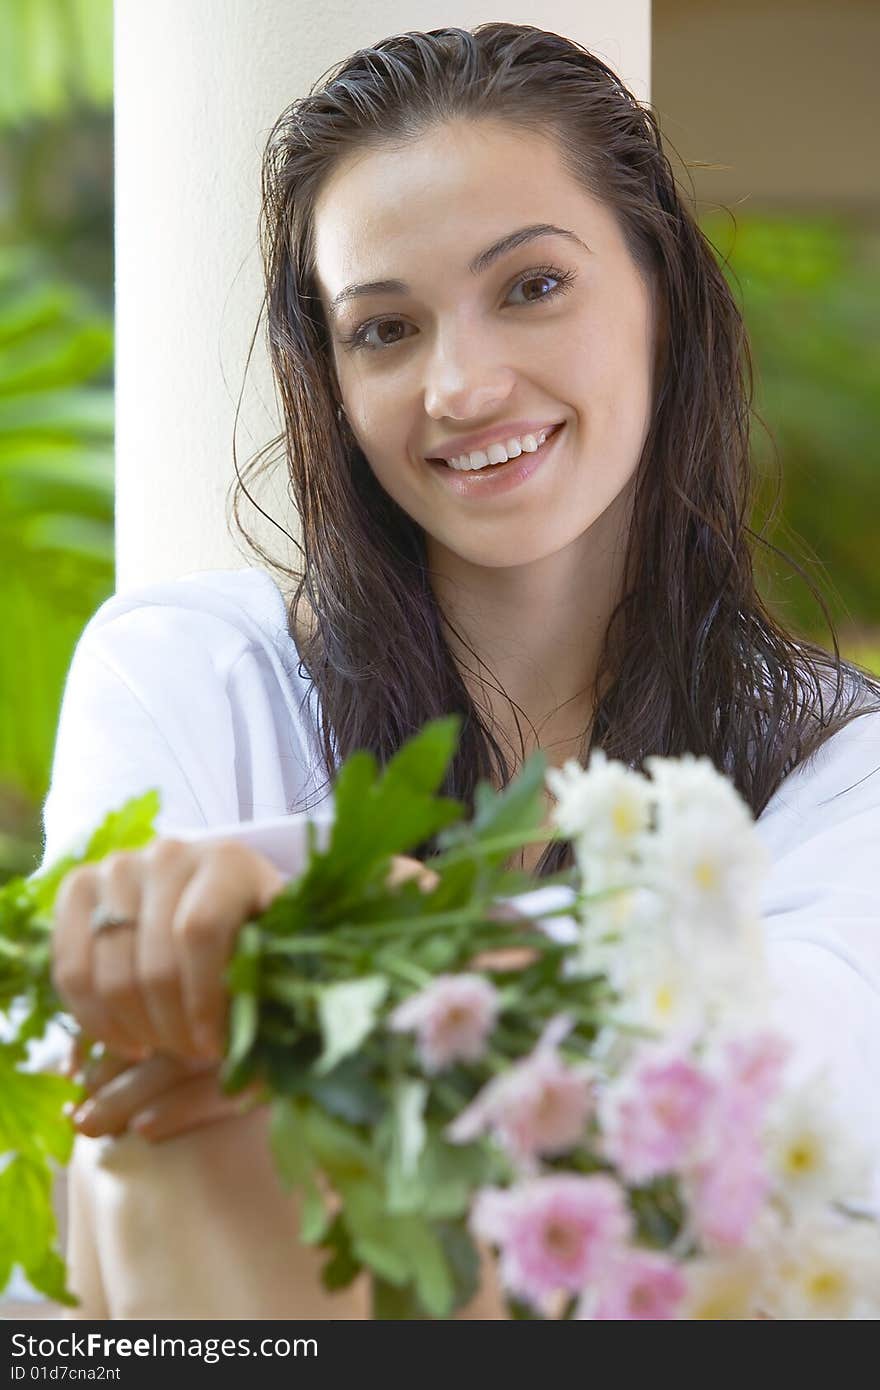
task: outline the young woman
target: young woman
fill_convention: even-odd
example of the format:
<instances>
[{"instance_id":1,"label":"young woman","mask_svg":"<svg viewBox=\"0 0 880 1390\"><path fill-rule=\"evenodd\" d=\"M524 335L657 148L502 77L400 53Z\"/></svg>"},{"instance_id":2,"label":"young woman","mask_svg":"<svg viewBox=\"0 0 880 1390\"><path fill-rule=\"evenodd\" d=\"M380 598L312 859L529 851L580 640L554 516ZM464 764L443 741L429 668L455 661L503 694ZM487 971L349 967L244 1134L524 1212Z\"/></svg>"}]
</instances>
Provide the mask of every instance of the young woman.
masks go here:
<instances>
[{"instance_id":1,"label":"young woman","mask_svg":"<svg viewBox=\"0 0 880 1390\"><path fill-rule=\"evenodd\" d=\"M279 118L265 154L263 239L271 358L284 415L283 448L302 529L302 565L285 597L265 570L201 573L109 600L86 628L70 670L45 816L47 859L53 859L112 806L153 785L163 793L159 843L71 876L59 907L54 973L63 997L86 1032L107 1044L71 1167L71 1273L86 1316L365 1316L364 1286L331 1298L320 1290L316 1252L297 1247L295 1205L272 1178L262 1110L242 1117L216 1087L225 1006L219 979L237 928L297 870L298 843L279 817L331 809L334 767L355 748L369 747L382 763L430 718L455 710L464 717L461 746L444 790L471 805L478 780L504 785L536 746L556 765L599 748L637 768L647 755L705 754L730 777L753 811L774 863L762 900L781 1023L798 1039L800 1065L826 1064L842 1109L880 1142L867 1102L880 1084L880 939L872 873L880 820L880 687L859 670L785 632L763 606L752 572L749 355L741 318L715 257L677 191L655 122L604 64L570 40L535 28L498 23L393 37L354 55ZM524 857L539 877L566 863L565 844ZM470 1315L501 1316L490 1276ZM431 843L395 871L418 872Z\"/></svg>"}]
</instances>

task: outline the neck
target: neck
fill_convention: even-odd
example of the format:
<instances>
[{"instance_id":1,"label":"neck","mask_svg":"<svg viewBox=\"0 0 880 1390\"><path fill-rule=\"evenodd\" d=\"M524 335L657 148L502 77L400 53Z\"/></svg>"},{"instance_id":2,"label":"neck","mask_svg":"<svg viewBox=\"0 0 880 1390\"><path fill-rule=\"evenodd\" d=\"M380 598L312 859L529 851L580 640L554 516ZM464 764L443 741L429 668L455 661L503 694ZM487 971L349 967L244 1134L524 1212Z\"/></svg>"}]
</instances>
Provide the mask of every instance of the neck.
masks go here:
<instances>
[{"instance_id":1,"label":"neck","mask_svg":"<svg viewBox=\"0 0 880 1390\"><path fill-rule=\"evenodd\" d=\"M596 688L599 660L611 615L623 591L624 536L620 506L612 504L587 532L565 548L522 566L490 567L474 564L428 540L432 588L447 623L446 636L465 684L502 746L519 759L523 752L514 713L518 714L526 756L539 747L556 767L586 747L600 693ZM505 695L523 711L513 711Z\"/></svg>"}]
</instances>

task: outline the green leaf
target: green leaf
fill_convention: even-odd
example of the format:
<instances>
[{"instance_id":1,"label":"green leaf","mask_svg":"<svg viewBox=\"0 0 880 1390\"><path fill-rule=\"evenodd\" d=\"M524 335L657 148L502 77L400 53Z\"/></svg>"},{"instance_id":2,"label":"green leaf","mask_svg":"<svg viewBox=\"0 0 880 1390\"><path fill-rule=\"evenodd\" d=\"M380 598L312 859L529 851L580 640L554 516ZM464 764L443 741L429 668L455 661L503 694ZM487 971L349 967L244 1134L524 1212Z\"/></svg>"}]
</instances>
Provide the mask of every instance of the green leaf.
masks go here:
<instances>
[{"instance_id":1,"label":"green leaf","mask_svg":"<svg viewBox=\"0 0 880 1390\"><path fill-rule=\"evenodd\" d=\"M431 1125L421 1152L417 1168L408 1173L403 1170L394 1151L388 1169L388 1203L390 1211L396 1213L418 1213L431 1219L442 1220L458 1218L468 1211L473 1190L489 1181L493 1162L490 1149L485 1144L453 1145L445 1142L435 1127Z\"/></svg>"},{"instance_id":2,"label":"green leaf","mask_svg":"<svg viewBox=\"0 0 880 1390\"><path fill-rule=\"evenodd\" d=\"M371 1279L370 1320L423 1320L425 1311L412 1284L398 1287L383 1280L374 1274Z\"/></svg>"},{"instance_id":3,"label":"green leaf","mask_svg":"<svg viewBox=\"0 0 880 1390\"><path fill-rule=\"evenodd\" d=\"M306 872L318 897L334 889L338 905L339 887L347 883L353 888L374 877L386 856L408 853L432 834L462 817L465 809L460 802L435 795L454 750L461 717L457 715L431 721L399 750L379 779L375 756L362 749L350 755L338 773L334 791L335 817L326 853L317 856Z\"/></svg>"},{"instance_id":4,"label":"green leaf","mask_svg":"<svg viewBox=\"0 0 880 1390\"><path fill-rule=\"evenodd\" d=\"M154 788L141 796L128 801L119 810L110 812L88 841L84 855L85 862L95 862L118 850L136 850L150 843L156 837L155 821L160 809L160 792Z\"/></svg>"},{"instance_id":5,"label":"green leaf","mask_svg":"<svg viewBox=\"0 0 880 1390\"><path fill-rule=\"evenodd\" d=\"M289 1190L308 1180L314 1171L314 1161L308 1145L302 1122L302 1108L295 1102L284 1097L273 1101L270 1108L270 1146L275 1164L283 1183Z\"/></svg>"},{"instance_id":6,"label":"green leaf","mask_svg":"<svg viewBox=\"0 0 880 1390\"><path fill-rule=\"evenodd\" d=\"M349 1286L362 1271L363 1267L360 1261L356 1259L352 1250L349 1232L342 1215L338 1214L319 1243L320 1247L333 1251L332 1257L324 1266L321 1273L322 1284L330 1293Z\"/></svg>"},{"instance_id":7,"label":"green leaf","mask_svg":"<svg viewBox=\"0 0 880 1390\"><path fill-rule=\"evenodd\" d=\"M50 912L63 879L72 868L83 863L96 862L114 851L139 849L150 843L156 834L155 821L160 809L160 793L154 789L141 796L129 800L120 809L109 812L91 836L81 854L67 856L58 863L28 880L34 894L34 909L41 914Z\"/></svg>"},{"instance_id":8,"label":"green leaf","mask_svg":"<svg viewBox=\"0 0 880 1390\"><path fill-rule=\"evenodd\" d=\"M232 993L230 1003L228 1037L221 1078L224 1087L238 1086L247 1071L258 1036L260 1009L258 993L261 970L261 936L259 928L253 923L246 923L239 932L234 955L226 969L225 980Z\"/></svg>"},{"instance_id":9,"label":"green leaf","mask_svg":"<svg viewBox=\"0 0 880 1390\"><path fill-rule=\"evenodd\" d=\"M452 1309L455 1296L455 1286L442 1244L437 1234L426 1221L413 1220L407 1228L407 1242L414 1274L415 1287L419 1298L428 1314L433 1318L442 1319L447 1317Z\"/></svg>"},{"instance_id":10,"label":"green leaf","mask_svg":"<svg viewBox=\"0 0 880 1390\"><path fill-rule=\"evenodd\" d=\"M306 1244L316 1244L321 1240L328 1230L331 1220L331 1215L317 1186L312 1180L303 1185L300 1218L300 1240Z\"/></svg>"},{"instance_id":11,"label":"green leaf","mask_svg":"<svg viewBox=\"0 0 880 1390\"><path fill-rule=\"evenodd\" d=\"M381 1190L371 1182L349 1184L343 1191L345 1219L351 1233L352 1247L356 1256L383 1280L399 1288L412 1282L423 1307L430 1317L445 1318L452 1307L455 1291L453 1280L440 1240L425 1220L417 1216L391 1216L386 1210Z\"/></svg>"},{"instance_id":12,"label":"green leaf","mask_svg":"<svg viewBox=\"0 0 880 1390\"><path fill-rule=\"evenodd\" d=\"M304 1088L317 1104L330 1114L355 1125L377 1123L384 1115L387 1107L386 1098L371 1077L369 1063L362 1055L348 1057L324 1077L308 1073L305 1078Z\"/></svg>"},{"instance_id":13,"label":"green leaf","mask_svg":"<svg viewBox=\"0 0 880 1390\"><path fill-rule=\"evenodd\" d=\"M380 787L382 797L396 803L413 794L432 797L439 788L457 748L459 733L462 721L458 714L429 721L420 732L403 744L386 768Z\"/></svg>"},{"instance_id":14,"label":"green leaf","mask_svg":"<svg viewBox=\"0 0 880 1390\"><path fill-rule=\"evenodd\" d=\"M59 1075L21 1070L16 1064L19 1054L12 1044L0 1044L0 1155L11 1152L39 1165L50 1158L62 1165L69 1161L75 1135L72 1125L62 1110L64 1103L79 1098L81 1088L71 1080Z\"/></svg>"},{"instance_id":15,"label":"green leaf","mask_svg":"<svg viewBox=\"0 0 880 1390\"><path fill-rule=\"evenodd\" d=\"M240 993L233 996L230 1003L229 1043L224 1065L224 1072L229 1077L236 1073L248 1059L257 1037L259 1021L259 1003L256 995L249 993Z\"/></svg>"},{"instance_id":16,"label":"green leaf","mask_svg":"<svg viewBox=\"0 0 880 1390\"><path fill-rule=\"evenodd\" d=\"M388 992L389 981L381 976L370 976L321 987L318 996L319 1017L325 1050L315 1066L319 1073L328 1073L341 1061L357 1050L373 1029L380 1008Z\"/></svg>"},{"instance_id":17,"label":"green leaf","mask_svg":"<svg viewBox=\"0 0 880 1390\"><path fill-rule=\"evenodd\" d=\"M79 1306L79 1300L66 1286L66 1267L61 1253L53 1249L47 1249L42 1260L34 1263L26 1268L26 1274L29 1282L34 1289L44 1294L47 1299L71 1307Z\"/></svg>"},{"instance_id":18,"label":"green leaf","mask_svg":"<svg viewBox=\"0 0 880 1390\"><path fill-rule=\"evenodd\" d=\"M330 1225L330 1214L326 1207L316 1180L317 1169L307 1143L301 1119L301 1108L292 1100L281 1099L273 1101L270 1112L270 1145L275 1165L283 1184L288 1190L299 1189L301 1196L300 1219L300 1239L306 1244L313 1244L322 1240Z\"/></svg>"},{"instance_id":19,"label":"green leaf","mask_svg":"<svg viewBox=\"0 0 880 1390\"><path fill-rule=\"evenodd\" d=\"M386 1210L381 1180L362 1179L339 1184L339 1191L344 1200L344 1212L346 1223L351 1234L353 1252L358 1259L392 1284L401 1285L407 1282L412 1272L412 1260L403 1235L401 1219L389 1218Z\"/></svg>"},{"instance_id":20,"label":"green leaf","mask_svg":"<svg viewBox=\"0 0 880 1390\"><path fill-rule=\"evenodd\" d=\"M0 1291L5 1288L15 1267L21 1266L30 1282L51 1297L72 1307L78 1301L64 1283L60 1256L54 1249L57 1231L52 1199L53 1170L45 1163L20 1155L9 1160L0 1173Z\"/></svg>"},{"instance_id":21,"label":"green leaf","mask_svg":"<svg viewBox=\"0 0 880 1390\"><path fill-rule=\"evenodd\" d=\"M444 1252L454 1285L454 1295L453 1310L466 1306L477 1293L480 1280L480 1257L476 1245L462 1222L450 1222L437 1223L435 1228Z\"/></svg>"},{"instance_id":22,"label":"green leaf","mask_svg":"<svg viewBox=\"0 0 880 1390\"><path fill-rule=\"evenodd\" d=\"M451 827L438 835L438 847L441 851L440 865L443 851L465 845L477 850L483 842L517 835L523 839L541 830L546 812L544 794L547 757L543 751L537 750L525 762L517 777L499 792L488 782L480 782L475 789L473 819L464 825ZM491 865L502 863L510 857L511 849L486 851L486 862Z\"/></svg>"},{"instance_id":23,"label":"green leaf","mask_svg":"<svg viewBox=\"0 0 880 1390\"><path fill-rule=\"evenodd\" d=\"M351 1128L312 1104L300 1111L306 1139L318 1167L325 1172L333 1185L350 1182L357 1182L369 1176L378 1180L381 1174L381 1162L370 1144Z\"/></svg>"}]
</instances>

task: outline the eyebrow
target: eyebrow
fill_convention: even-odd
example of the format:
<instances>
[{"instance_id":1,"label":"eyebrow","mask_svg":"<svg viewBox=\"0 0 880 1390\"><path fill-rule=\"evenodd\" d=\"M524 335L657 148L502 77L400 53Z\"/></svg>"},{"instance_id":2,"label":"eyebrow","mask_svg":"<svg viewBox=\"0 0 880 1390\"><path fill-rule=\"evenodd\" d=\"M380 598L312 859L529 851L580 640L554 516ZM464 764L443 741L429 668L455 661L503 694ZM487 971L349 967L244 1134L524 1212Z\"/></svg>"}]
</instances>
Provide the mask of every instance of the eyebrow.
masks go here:
<instances>
[{"instance_id":1,"label":"eyebrow","mask_svg":"<svg viewBox=\"0 0 880 1390\"><path fill-rule=\"evenodd\" d=\"M538 237L553 235L565 237L590 252L590 248L572 231L551 224L539 223L522 227L503 236L475 256L468 265L470 274L478 275L490 268L497 260L508 252ZM404 282L393 278L349 285L339 292L330 302L330 308L334 313L349 301L373 294L408 294L411 288Z\"/></svg>"}]
</instances>

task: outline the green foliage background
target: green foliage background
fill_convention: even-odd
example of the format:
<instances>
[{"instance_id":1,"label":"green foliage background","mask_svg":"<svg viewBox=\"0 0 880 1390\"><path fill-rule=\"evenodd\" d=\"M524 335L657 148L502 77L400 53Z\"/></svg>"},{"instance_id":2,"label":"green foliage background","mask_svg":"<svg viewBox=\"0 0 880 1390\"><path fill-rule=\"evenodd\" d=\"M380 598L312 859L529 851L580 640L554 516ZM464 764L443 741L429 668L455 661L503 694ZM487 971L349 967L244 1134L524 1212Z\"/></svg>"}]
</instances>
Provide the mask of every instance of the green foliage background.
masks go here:
<instances>
[{"instance_id":1,"label":"green foliage background","mask_svg":"<svg viewBox=\"0 0 880 1390\"><path fill-rule=\"evenodd\" d=\"M0 660L0 880L35 867L40 855L39 813L47 784L63 681L78 633L113 586L112 169L112 0L3 0L0 4ZM768 538L799 559L826 595L846 653L880 668L880 571L876 562L876 519L880 512L880 346L875 329L880 293L880 230L875 222L751 212L707 217L703 223L728 271L750 330L758 376L757 408L773 435L784 477L780 522ZM820 611L802 581L785 566L769 565L763 582L773 606L793 629L829 641ZM773 460L770 440L755 428L756 461L771 488Z\"/></svg>"}]
</instances>

